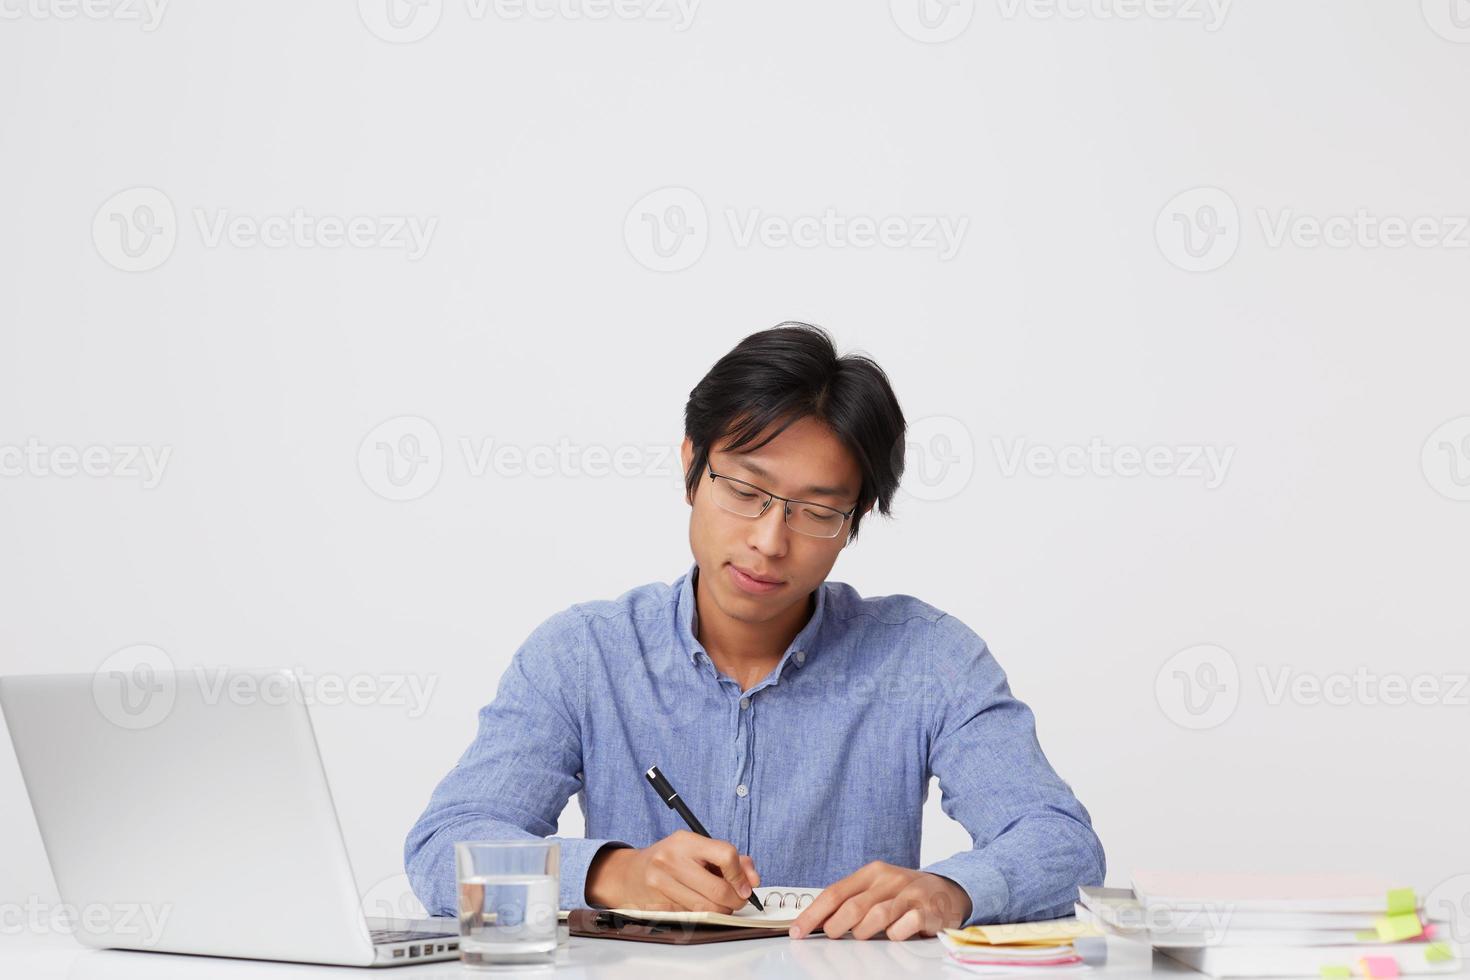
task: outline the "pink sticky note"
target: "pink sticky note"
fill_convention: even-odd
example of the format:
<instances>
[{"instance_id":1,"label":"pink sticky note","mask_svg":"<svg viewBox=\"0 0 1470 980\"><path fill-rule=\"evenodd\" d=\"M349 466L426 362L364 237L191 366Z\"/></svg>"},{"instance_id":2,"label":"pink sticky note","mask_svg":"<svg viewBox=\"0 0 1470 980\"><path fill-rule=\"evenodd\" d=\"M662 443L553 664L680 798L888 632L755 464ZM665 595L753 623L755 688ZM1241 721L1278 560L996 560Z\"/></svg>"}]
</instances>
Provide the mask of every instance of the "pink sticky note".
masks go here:
<instances>
[{"instance_id":1,"label":"pink sticky note","mask_svg":"<svg viewBox=\"0 0 1470 980\"><path fill-rule=\"evenodd\" d=\"M1363 971L1370 980L1396 980L1399 976L1399 970L1397 962L1393 957L1373 956L1360 958Z\"/></svg>"}]
</instances>

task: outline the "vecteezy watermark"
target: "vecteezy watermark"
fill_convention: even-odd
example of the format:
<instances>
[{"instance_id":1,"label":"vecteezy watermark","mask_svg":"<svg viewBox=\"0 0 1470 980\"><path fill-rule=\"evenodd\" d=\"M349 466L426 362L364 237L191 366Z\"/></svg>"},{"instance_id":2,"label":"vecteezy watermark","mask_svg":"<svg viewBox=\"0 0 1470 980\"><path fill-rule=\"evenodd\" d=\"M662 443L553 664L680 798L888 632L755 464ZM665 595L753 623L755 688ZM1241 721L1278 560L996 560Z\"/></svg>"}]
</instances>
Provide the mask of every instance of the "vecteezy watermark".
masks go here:
<instances>
[{"instance_id":1,"label":"vecteezy watermark","mask_svg":"<svg viewBox=\"0 0 1470 980\"><path fill-rule=\"evenodd\" d=\"M1470 501L1470 416L1462 416L1443 423L1432 432L1426 440L1421 450L1421 468L1426 480L1433 489L1448 499L1459 501Z\"/></svg>"},{"instance_id":2,"label":"vecteezy watermark","mask_svg":"<svg viewBox=\"0 0 1470 980\"><path fill-rule=\"evenodd\" d=\"M94 703L105 718L120 728L135 730L150 728L164 720L172 710L177 694L177 678L173 661L161 648L147 644L137 644L118 650L107 657L93 673L92 684Z\"/></svg>"},{"instance_id":3,"label":"vecteezy watermark","mask_svg":"<svg viewBox=\"0 0 1470 980\"><path fill-rule=\"evenodd\" d=\"M284 212L263 214L238 213L228 208L194 208L190 212L199 243L205 248L266 249L401 251L409 261L418 261L427 253L438 225L438 217L401 214L317 214L299 206ZM111 266L127 272L149 271L163 264L173 253L181 228L171 199L156 187L135 187L118 192L104 202L93 217L92 238L99 255Z\"/></svg>"},{"instance_id":4,"label":"vecteezy watermark","mask_svg":"<svg viewBox=\"0 0 1470 980\"><path fill-rule=\"evenodd\" d=\"M1281 248L1288 244L1303 249L1324 247L1334 249L1400 249L1404 248L1460 250L1470 248L1470 215L1437 216L1431 215L1408 216L1375 214L1361 207L1350 213L1321 216L1299 213L1289 207L1273 212L1265 208L1257 208L1256 213L1268 248Z\"/></svg>"},{"instance_id":5,"label":"vecteezy watermark","mask_svg":"<svg viewBox=\"0 0 1470 980\"><path fill-rule=\"evenodd\" d=\"M932 502L950 499L962 492L973 478L976 456L974 442L970 429L958 417L935 415L921 418L909 423L905 439L905 455L904 476L901 486L903 492L920 500Z\"/></svg>"},{"instance_id":6,"label":"vecteezy watermark","mask_svg":"<svg viewBox=\"0 0 1470 980\"><path fill-rule=\"evenodd\" d=\"M406 718L418 719L426 712L439 680L439 675L389 672L356 672L348 674L310 671L304 668L257 673L234 671L226 667L193 667L192 674L205 704L227 703L237 705L302 703L317 706L393 707L405 709Z\"/></svg>"},{"instance_id":7,"label":"vecteezy watermark","mask_svg":"<svg viewBox=\"0 0 1470 980\"><path fill-rule=\"evenodd\" d=\"M1272 708L1288 704L1304 708L1358 706L1371 708L1408 706L1470 708L1470 673L1460 672L1382 672L1365 665L1325 672L1302 671L1290 665L1257 665L1254 672L1261 703ZM1166 718L1183 728L1197 730L1217 727L1230 719L1247 690L1235 659L1226 649L1212 645L1200 645L1176 653L1165 662L1155 677L1155 696Z\"/></svg>"},{"instance_id":8,"label":"vecteezy watermark","mask_svg":"<svg viewBox=\"0 0 1470 980\"><path fill-rule=\"evenodd\" d=\"M1470 0L1421 0L1421 7L1424 19L1430 28L1443 39L1458 43L1470 43Z\"/></svg>"},{"instance_id":9,"label":"vecteezy watermark","mask_svg":"<svg viewBox=\"0 0 1470 980\"><path fill-rule=\"evenodd\" d=\"M1226 649L1215 645L1205 644L1187 648L1171 655L1158 670L1155 680L1155 698L1165 716L1180 727L1191 730L1204 730L1219 726L1230 718L1238 706L1240 695L1240 675L1235 659Z\"/></svg>"},{"instance_id":10,"label":"vecteezy watermark","mask_svg":"<svg viewBox=\"0 0 1470 980\"><path fill-rule=\"evenodd\" d=\"M1253 212L1264 246L1271 249L1398 250L1406 249L1458 251L1470 248L1470 215L1415 215L1383 214L1364 208L1324 215L1307 214L1290 207L1272 208L1258 207ZM1221 268L1233 258L1242 243L1244 227L1235 198L1218 187L1198 187L1177 195L1163 207L1155 222L1156 241L1164 257L1176 267L1192 272L1207 272Z\"/></svg>"},{"instance_id":11,"label":"vecteezy watermark","mask_svg":"<svg viewBox=\"0 0 1470 980\"><path fill-rule=\"evenodd\" d=\"M902 32L914 40L924 43L942 43L956 38L969 27L975 12L975 0L890 0L890 13L894 22Z\"/></svg>"},{"instance_id":12,"label":"vecteezy watermark","mask_svg":"<svg viewBox=\"0 0 1470 980\"><path fill-rule=\"evenodd\" d=\"M95 21L112 21L122 23L136 23L143 32L153 32L160 24L170 0L0 0L0 20L69 21L80 19Z\"/></svg>"},{"instance_id":13,"label":"vecteezy watermark","mask_svg":"<svg viewBox=\"0 0 1470 980\"><path fill-rule=\"evenodd\" d=\"M1054 446L1031 444L1022 437L1009 443L1001 437L992 437L991 443L1002 477L1012 478L1023 472L1038 478L1059 475L1066 477L1135 478L1142 476L1161 479L1193 479L1201 481L1204 489L1211 490L1223 485L1237 447L1204 445L1112 445L1095 436L1088 443Z\"/></svg>"},{"instance_id":14,"label":"vecteezy watermark","mask_svg":"<svg viewBox=\"0 0 1470 980\"><path fill-rule=\"evenodd\" d=\"M30 436L24 444L0 444L0 478L70 478L78 476L101 479L106 478L139 480L143 489L150 490L161 484L174 447L133 444L50 445Z\"/></svg>"},{"instance_id":15,"label":"vecteezy watermark","mask_svg":"<svg viewBox=\"0 0 1470 980\"><path fill-rule=\"evenodd\" d=\"M0 936L57 934L75 936L79 933L98 938L108 937L127 938L130 944L150 948L158 943L173 909L173 903L94 902L81 905L48 902L32 894L23 902L0 902Z\"/></svg>"},{"instance_id":16,"label":"vecteezy watermark","mask_svg":"<svg viewBox=\"0 0 1470 980\"><path fill-rule=\"evenodd\" d=\"M437 485L443 470L443 446L438 430L429 420L416 416L399 416L384 421L367 433L359 445L357 460L359 472L365 484L377 495L391 501L404 501L418 499L428 493Z\"/></svg>"},{"instance_id":17,"label":"vecteezy watermark","mask_svg":"<svg viewBox=\"0 0 1470 980\"><path fill-rule=\"evenodd\" d=\"M1450 939L1459 944L1470 943L1470 873L1460 873L1436 884L1425 896L1423 904L1425 917L1446 924Z\"/></svg>"},{"instance_id":18,"label":"vecteezy watermark","mask_svg":"<svg viewBox=\"0 0 1470 980\"><path fill-rule=\"evenodd\" d=\"M675 445L658 443L609 445L576 443L564 437L553 443L519 444L485 436L460 436L453 442L465 472L470 478L592 478L652 478L672 480L680 476ZM358 445L358 470L367 488L391 502L419 499L436 487L445 467L446 453L440 434L432 422L419 416L401 416L376 425Z\"/></svg>"},{"instance_id":19,"label":"vecteezy watermark","mask_svg":"<svg viewBox=\"0 0 1470 980\"><path fill-rule=\"evenodd\" d=\"M970 226L968 215L918 214L910 215L847 213L828 207L819 212L791 215L769 213L760 208L725 207L721 212L731 244L736 248L797 249L846 249L932 252L940 262L952 260L959 253ZM643 196L626 213L623 228L625 243L632 257L649 270L672 273L691 267L704 253L714 228L702 197L687 187L664 187Z\"/></svg>"},{"instance_id":20,"label":"vecteezy watermark","mask_svg":"<svg viewBox=\"0 0 1470 980\"><path fill-rule=\"evenodd\" d=\"M92 227L92 238L99 255L109 264L122 271L141 272L156 268L169 258L176 244L178 228L175 210L169 197L157 188L139 186L120 191L103 202L94 215Z\"/></svg>"},{"instance_id":21,"label":"vecteezy watermark","mask_svg":"<svg viewBox=\"0 0 1470 980\"><path fill-rule=\"evenodd\" d=\"M1339 707L1352 705L1375 706L1398 706L1410 704L1423 707L1437 706L1470 707L1470 674L1460 673L1408 675L1394 672L1380 673L1360 664L1352 670L1323 673L1300 672L1289 666L1280 666L1274 669L1262 665L1257 667L1257 675L1266 703L1274 707L1286 702L1302 706L1326 705Z\"/></svg>"},{"instance_id":22,"label":"vecteezy watermark","mask_svg":"<svg viewBox=\"0 0 1470 980\"><path fill-rule=\"evenodd\" d=\"M634 259L650 270L658 272L676 272L691 267L703 254L710 238L709 218L703 200L693 191L684 187L665 187L646 194L629 209L624 220L624 241Z\"/></svg>"},{"instance_id":23,"label":"vecteezy watermark","mask_svg":"<svg viewBox=\"0 0 1470 980\"><path fill-rule=\"evenodd\" d=\"M1192 272L1208 272L1222 267L1232 259L1240 245L1241 231L1238 209L1231 195L1217 187L1199 187L1179 193L1165 205L1156 218L1155 235L1157 245L1166 259L1179 268Z\"/></svg>"},{"instance_id":24,"label":"vecteezy watermark","mask_svg":"<svg viewBox=\"0 0 1470 980\"><path fill-rule=\"evenodd\" d=\"M1222 27L1234 0L997 0L1003 19L1010 20L1025 17L1038 20L1095 21L1136 21L1140 20L1200 23L1206 32L1213 33Z\"/></svg>"},{"instance_id":25,"label":"vecteezy watermark","mask_svg":"<svg viewBox=\"0 0 1470 980\"><path fill-rule=\"evenodd\" d=\"M196 666L180 672L167 652L153 645L139 644L119 650L107 657L92 674L93 701L104 718L121 728L137 731L158 725L168 717L176 703L180 681L187 681L205 704L280 705L294 702L324 706L380 706L404 708L408 718L417 719L425 713L438 682L438 675L388 672L315 672L302 668L261 672L233 671L227 667Z\"/></svg>"},{"instance_id":26,"label":"vecteezy watermark","mask_svg":"<svg viewBox=\"0 0 1470 980\"><path fill-rule=\"evenodd\" d=\"M535 21L594 22L608 21L641 22L670 25L675 32L684 32L690 28L702 0L463 0L465 16L474 23L492 19L501 22ZM425 38L436 29L443 16L443 0L358 0L359 16L369 31L382 40L392 43L411 43Z\"/></svg>"},{"instance_id":27,"label":"vecteezy watermark","mask_svg":"<svg viewBox=\"0 0 1470 980\"><path fill-rule=\"evenodd\" d=\"M361 899L361 908L364 915L379 918L414 919L427 916L426 909L416 896L406 873L400 872L379 881L366 891Z\"/></svg>"}]
</instances>

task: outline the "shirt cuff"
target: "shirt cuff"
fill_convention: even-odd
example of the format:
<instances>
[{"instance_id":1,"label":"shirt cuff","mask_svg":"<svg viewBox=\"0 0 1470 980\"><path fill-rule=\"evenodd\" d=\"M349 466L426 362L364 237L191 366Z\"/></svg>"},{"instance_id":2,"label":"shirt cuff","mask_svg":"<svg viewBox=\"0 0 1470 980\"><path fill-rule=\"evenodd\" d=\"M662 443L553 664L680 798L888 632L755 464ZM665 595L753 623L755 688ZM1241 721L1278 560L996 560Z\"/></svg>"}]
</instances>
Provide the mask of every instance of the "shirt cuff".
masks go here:
<instances>
[{"instance_id":1,"label":"shirt cuff","mask_svg":"<svg viewBox=\"0 0 1470 980\"><path fill-rule=\"evenodd\" d=\"M596 855L605 847L621 848L631 846L621 841L575 838L557 838L560 845L560 908L566 910L592 908L586 897L586 879L589 867Z\"/></svg>"},{"instance_id":2,"label":"shirt cuff","mask_svg":"<svg viewBox=\"0 0 1470 980\"><path fill-rule=\"evenodd\" d=\"M993 867L978 860L979 855L971 852L959 854L921 868L921 871L941 876L953 881L968 894L971 905L970 915L962 922L961 927L987 922L996 922L1002 918L1010 900L1009 887L1003 875Z\"/></svg>"}]
</instances>

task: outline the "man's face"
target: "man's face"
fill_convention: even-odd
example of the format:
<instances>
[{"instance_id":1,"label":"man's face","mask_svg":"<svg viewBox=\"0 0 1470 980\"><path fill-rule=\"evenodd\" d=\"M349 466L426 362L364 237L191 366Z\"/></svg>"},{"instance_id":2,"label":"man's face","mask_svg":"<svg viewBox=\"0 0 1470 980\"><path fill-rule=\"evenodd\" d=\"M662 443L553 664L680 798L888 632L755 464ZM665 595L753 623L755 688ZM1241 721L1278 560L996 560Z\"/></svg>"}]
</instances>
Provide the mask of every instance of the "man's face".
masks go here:
<instances>
[{"instance_id":1,"label":"man's face","mask_svg":"<svg viewBox=\"0 0 1470 980\"><path fill-rule=\"evenodd\" d=\"M785 523L783 502L774 500L760 518L748 518L725 511L715 500L708 469L701 474L692 503L689 543L700 570L700 586L727 616L749 623L769 622L801 602L826 579L846 541L852 522L844 522L837 537L822 539L793 530ZM809 417L799 420L754 453L723 452L724 441L716 442L710 453L709 468L719 475L733 477L782 496L822 504L847 512L856 503L862 480L856 460L825 425ZM763 588L742 577L736 569L780 584ZM681 448L685 473L692 463L693 447L687 437Z\"/></svg>"}]
</instances>

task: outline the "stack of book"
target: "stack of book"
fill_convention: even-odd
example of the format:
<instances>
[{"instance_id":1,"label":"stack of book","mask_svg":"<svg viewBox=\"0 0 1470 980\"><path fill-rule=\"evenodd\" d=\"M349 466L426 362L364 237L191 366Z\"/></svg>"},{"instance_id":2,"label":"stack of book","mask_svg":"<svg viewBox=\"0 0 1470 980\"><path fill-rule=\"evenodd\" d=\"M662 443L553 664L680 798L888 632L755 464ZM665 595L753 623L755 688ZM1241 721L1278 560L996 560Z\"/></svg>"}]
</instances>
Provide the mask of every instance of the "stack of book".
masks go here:
<instances>
[{"instance_id":1,"label":"stack of book","mask_svg":"<svg viewBox=\"0 0 1470 980\"><path fill-rule=\"evenodd\" d=\"M962 929L948 929L939 937L949 955L950 962L977 973L1006 973L1086 969L1083 959L1076 951L1074 941L1084 936L1099 936L1103 933L1095 926L1072 918L1049 921L1006 925L973 926Z\"/></svg>"},{"instance_id":2,"label":"stack of book","mask_svg":"<svg viewBox=\"0 0 1470 980\"><path fill-rule=\"evenodd\" d=\"M1392 980L1402 975L1449 973L1460 969L1460 954L1446 923L1430 920L1413 890L1363 876L1324 874L1295 875L1146 872L1135 874L1132 889L1082 888L1077 910L1079 919L1095 924L1106 933L1149 943L1155 950L1215 978L1312 976L1340 980Z\"/></svg>"}]
</instances>

